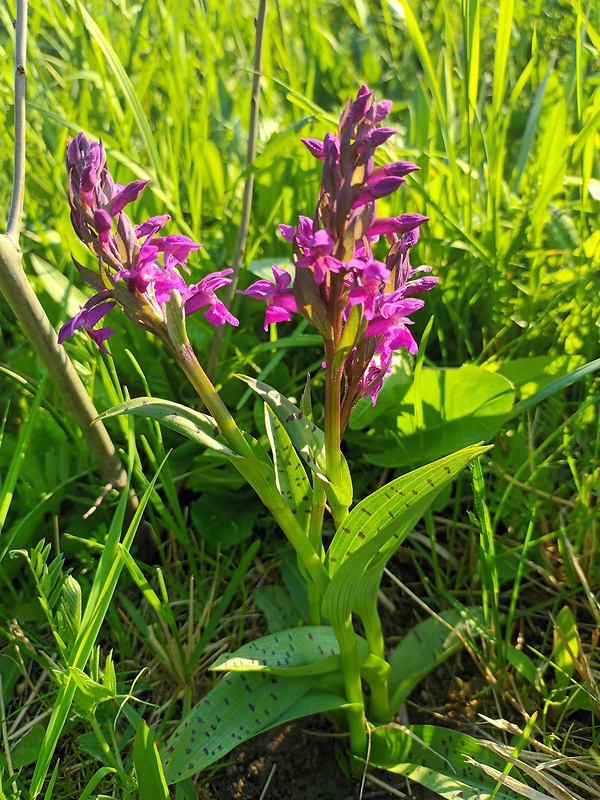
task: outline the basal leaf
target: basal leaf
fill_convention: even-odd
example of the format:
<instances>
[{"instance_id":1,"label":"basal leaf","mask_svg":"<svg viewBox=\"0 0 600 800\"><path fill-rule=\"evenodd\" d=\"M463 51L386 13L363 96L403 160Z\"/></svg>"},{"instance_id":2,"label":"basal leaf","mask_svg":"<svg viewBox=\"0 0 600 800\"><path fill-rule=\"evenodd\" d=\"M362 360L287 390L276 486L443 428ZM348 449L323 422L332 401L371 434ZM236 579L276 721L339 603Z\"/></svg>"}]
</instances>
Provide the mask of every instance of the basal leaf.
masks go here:
<instances>
[{"instance_id":1,"label":"basal leaf","mask_svg":"<svg viewBox=\"0 0 600 800\"><path fill-rule=\"evenodd\" d=\"M176 783L206 768L231 751L234 747L260 733L294 719L343 708L346 703L341 676L337 673L319 676L291 677L280 677L261 672L231 672L222 678L208 694L192 710L179 726L167 744L163 754L167 783Z\"/></svg>"},{"instance_id":2,"label":"basal leaf","mask_svg":"<svg viewBox=\"0 0 600 800\"><path fill-rule=\"evenodd\" d=\"M474 738L450 729L428 725L405 728L392 726L374 729L371 740L370 765L403 775L434 791L447 800L491 800L497 785L496 780L488 775L480 764L488 766L501 772L506 766L506 762ZM500 786L494 795L497 800L517 800L519 795L505 786ZM511 775L518 781L520 776L511 770Z\"/></svg>"},{"instance_id":3,"label":"basal leaf","mask_svg":"<svg viewBox=\"0 0 600 800\"><path fill-rule=\"evenodd\" d=\"M333 630L330 626L303 626L267 636L244 645L232 655L222 655L211 669L216 670L266 671L275 675L305 675L331 672L340 667L339 646ZM364 659L368 654L365 641L357 637L359 653Z\"/></svg>"},{"instance_id":4,"label":"basal leaf","mask_svg":"<svg viewBox=\"0 0 600 800\"><path fill-rule=\"evenodd\" d=\"M267 403L287 433L291 441L306 465L319 477L332 487L326 473L326 460L324 434L305 414L279 392L266 384L247 376L236 375L242 380L259 396ZM333 487L334 491L341 494L345 503L349 505L352 500L352 482L347 464L342 455L342 465L343 481L342 485Z\"/></svg>"}]
</instances>

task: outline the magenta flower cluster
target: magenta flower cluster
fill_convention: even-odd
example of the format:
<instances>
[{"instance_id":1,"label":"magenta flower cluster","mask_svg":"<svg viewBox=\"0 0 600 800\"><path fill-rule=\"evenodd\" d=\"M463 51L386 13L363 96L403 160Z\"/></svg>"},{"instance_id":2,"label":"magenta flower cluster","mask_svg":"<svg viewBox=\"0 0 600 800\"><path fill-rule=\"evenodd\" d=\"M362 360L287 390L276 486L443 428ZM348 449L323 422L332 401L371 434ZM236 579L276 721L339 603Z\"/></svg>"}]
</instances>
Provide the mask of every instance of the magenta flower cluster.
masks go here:
<instances>
[{"instance_id":1,"label":"magenta flower cluster","mask_svg":"<svg viewBox=\"0 0 600 800\"><path fill-rule=\"evenodd\" d=\"M302 140L312 155L323 163L323 176L316 209L312 219L301 215L298 226L279 225L283 238L293 246L295 273L292 288L292 275L273 265L274 283L262 279L240 293L266 301L265 330L270 323L290 320L293 313L301 313L323 335L329 368L338 363L344 379L342 417L345 422L359 397L371 396L374 403L395 351L403 347L413 354L417 352L417 345L410 331L411 315L425 304L413 295L430 290L437 282L428 266L410 267L409 250L418 242L420 226L429 219L416 213L387 218L376 218L375 202L398 189L417 166L405 160L378 167L374 161L374 151L395 133L394 129L378 126L391 110L391 101L376 102L371 91L362 85L354 102L348 101L341 118L337 135L327 134L323 141L310 138ZM389 248L384 262L374 258L372 247L382 236L387 238Z\"/></svg>"},{"instance_id":2,"label":"magenta flower cluster","mask_svg":"<svg viewBox=\"0 0 600 800\"><path fill-rule=\"evenodd\" d=\"M212 273L193 285L187 285L180 271L190 272L186 262L190 254L202 246L186 236L178 234L160 236L161 231L169 219L167 215L153 217L135 227L123 209L140 196L148 181L138 180L124 186L114 182L106 166L106 156L102 142L91 141L82 132L69 143L66 155L66 165L69 178L69 200L72 224L79 238L99 259L99 272L94 272L75 262L76 266L83 277L97 292L84 306L78 314L63 325L57 338L61 344L78 329L85 330L105 353L104 341L115 332L110 327L95 327L117 303L137 325L167 339L165 309L173 291L179 292L186 316L202 309L206 318L215 326L227 323L237 326L238 321L217 297L215 291L231 282L230 269Z\"/></svg>"}]
</instances>

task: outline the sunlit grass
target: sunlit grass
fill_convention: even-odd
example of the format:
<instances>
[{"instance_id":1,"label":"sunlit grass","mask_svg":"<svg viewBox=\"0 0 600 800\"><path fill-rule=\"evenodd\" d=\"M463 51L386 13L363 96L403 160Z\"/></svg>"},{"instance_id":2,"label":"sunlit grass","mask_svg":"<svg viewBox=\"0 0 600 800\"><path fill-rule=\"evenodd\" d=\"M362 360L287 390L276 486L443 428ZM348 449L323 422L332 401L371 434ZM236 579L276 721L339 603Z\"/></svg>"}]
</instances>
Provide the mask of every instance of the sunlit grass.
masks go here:
<instances>
[{"instance_id":1,"label":"sunlit grass","mask_svg":"<svg viewBox=\"0 0 600 800\"><path fill-rule=\"evenodd\" d=\"M517 358L548 356L547 374L557 377L598 356L600 234L598 230L599 18L593 3L480 3L475 0L365 4L283 0L268 11L253 211L245 262L252 270L291 255L276 234L277 222L294 223L298 213L309 213L320 177L298 136L323 134L332 124L331 114L364 81L395 103L391 118L400 133L389 146L389 158L409 157L421 166L395 205L381 203L380 215L412 211L429 215L417 256L440 276L441 289L427 300L434 318L425 361L444 367L473 362L507 374ZM171 227L205 243L192 264L195 275L231 262L240 217L249 109L255 8L244 0L207 5L198 1L154 0L139 4L45 0L30 7L26 221L22 245L29 275L54 324L63 322L82 295L69 256L80 257L69 223L63 162L66 142L80 130L104 140L119 181L150 176L151 188L139 202L141 214L171 213ZM600 464L596 383L593 374L538 407L525 411L501 430L478 485L479 524L468 518L461 498L472 490L464 478L455 503L427 519L426 535L444 548L441 555L416 538L411 551L427 592L485 605L492 633L472 651L485 662L506 732L541 711L529 738L555 750L600 759L594 721L594 629L599 617L592 597L599 584L597 498ZM203 533L192 506L199 492L238 490L233 474L150 424L139 424L131 466L138 495L148 492L146 552L123 554L122 599L93 604L100 616L86 642L87 656L98 631L102 654L93 680L106 686L106 657L112 649L119 700L139 692L152 708L153 731L163 737L198 697L193 679L226 634L241 640L253 619L227 620L232 591L245 598L243 580L250 563L240 546L236 561L197 546ZM31 686L27 712L46 726L57 696L59 707L39 761L48 768L69 714L66 685L43 678L48 667L85 667L85 660L60 655L33 599L37 589L22 563L9 559L8 548L30 549L43 538L63 553L86 598L104 574L98 564L116 508L110 497L85 522L82 518L102 489L75 430L0 297L0 359L17 375L0 385L0 528L0 607L9 648L0 662L9 724L18 719L22 703L16 680ZM243 328L223 341L218 376L231 407L241 404L247 429L263 426L241 388L228 380L235 371L254 371L298 398L308 369L318 374L321 353L297 331L280 332L280 342L264 343L261 312L237 301ZM129 394L148 394L193 402L176 371L146 334L123 324L114 359L102 359L82 338L67 348L101 410ZM93 752L101 786L123 797L134 791L127 760L132 721L143 713L135 701L125 702L129 721L89 723L81 752ZM0 43L8 56L0 61L0 222L10 204L12 4L0 6ZM64 791L56 784L47 797L81 797L95 772L87 770ZM575 622L562 638L553 625L566 602L575 611ZM195 319L191 334L199 351L209 352L210 330ZM110 431L123 448L131 435L125 418L117 418ZM381 473L367 466L356 479L368 488L384 481ZM582 686L580 709L569 709L564 693ZM571 665L564 638L581 641ZM29 797L32 772L23 764L22 790ZM3 791L11 792L12 772L4 764ZM153 489L148 483L172 448ZM362 453L353 440L351 454L359 465ZM516 387L527 395L525 378Z\"/></svg>"}]
</instances>

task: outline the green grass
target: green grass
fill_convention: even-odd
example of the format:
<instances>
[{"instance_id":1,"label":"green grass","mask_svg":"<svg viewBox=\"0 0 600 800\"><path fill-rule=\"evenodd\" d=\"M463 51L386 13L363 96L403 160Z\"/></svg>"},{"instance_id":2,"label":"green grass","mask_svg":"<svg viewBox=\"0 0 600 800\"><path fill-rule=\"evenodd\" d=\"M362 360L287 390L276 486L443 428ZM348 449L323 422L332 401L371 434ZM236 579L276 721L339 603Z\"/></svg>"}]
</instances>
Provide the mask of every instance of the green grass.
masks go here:
<instances>
[{"instance_id":1,"label":"green grass","mask_svg":"<svg viewBox=\"0 0 600 800\"><path fill-rule=\"evenodd\" d=\"M421 167L398 198L380 203L379 215L413 211L430 216L414 258L431 265L441 281L416 326L420 335L433 314L424 364L448 368L471 362L511 378L521 399L598 356L600 238L598 157L600 20L597 3L450 0L350 3L281 0L268 8L253 209L242 281L290 254L275 228L313 210L320 174L298 137L329 131L342 103L363 81L394 102L391 121L399 130L386 156L414 159ZM0 297L0 614L5 643L0 663L7 733L14 764L1 760L3 793L25 798L44 784L44 797L136 796L130 759L136 725L142 715L162 742L210 684L205 670L225 640L233 650L259 627L248 594L280 545L268 520L237 526L238 544L222 554L209 534L228 517L220 498L241 488L235 472L149 423L111 419L111 436L129 455L133 487L148 502L136 541L116 544L123 508L112 494L85 520L103 485L81 437ZM241 212L250 99L255 8L245 0L214 4L153 0L140 3L45 0L30 8L26 217L22 240L25 268L51 320L57 327L79 306L83 291L69 257L84 258L70 229L63 164L65 144L79 129L104 141L118 181L150 176L151 188L138 203L139 216L170 213L170 232L186 232L205 245L191 262L194 276L231 263ZM570 758L560 777L594 785L593 764L600 763L595 635L600 613L594 598L600 586L597 501L600 473L597 373L593 372L503 424L475 482L477 516L471 517L473 486L465 474L448 505L437 509L407 549L420 577L416 592L439 610L458 601L485 606L490 631L471 648L492 690L477 701L483 713L524 729L534 712L539 712L520 760L535 740ZM277 342L266 343L259 305L235 299L242 326L223 340L217 377L230 408L239 407L241 428L264 432L259 410L231 376L237 371L257 374L298 400L310 369L319 410L321 352L305 331L282 327ZM154 340L120 322L112 359L104 359L81 336L66 348L100 410L142 393L193 404L193 393ZM0 119L0 224L9 206L12 141L12 2L0 4ZM386 481L386 469L366 464L367 433L354 434L348 451L362 494ZM29 762L20 743L29 721L50 733ZM209 353L211 327L195 317L189 331L198 353ZM77 635L77 594L68 572L81 588L81 613L94 623ZM37 577L11 551L36 549ZM111 545L118 555L108 584L102 555ZM42 782L57 753L60 757L53 789ZM260 561L251 561L250 537L263 540ZM45 574L40 541L52 544ZM208 507L214 522L202 530ZM34 598L45 596L48 615Z\"/></svg>"}]
</instances>

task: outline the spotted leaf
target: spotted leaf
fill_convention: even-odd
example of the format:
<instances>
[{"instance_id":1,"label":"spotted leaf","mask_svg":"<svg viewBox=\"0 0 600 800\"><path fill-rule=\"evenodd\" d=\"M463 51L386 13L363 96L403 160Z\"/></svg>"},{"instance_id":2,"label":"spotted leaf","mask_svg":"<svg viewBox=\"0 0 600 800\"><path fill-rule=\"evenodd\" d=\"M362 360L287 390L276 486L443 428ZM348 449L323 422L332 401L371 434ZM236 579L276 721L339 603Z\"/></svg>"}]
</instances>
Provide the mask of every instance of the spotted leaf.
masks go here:
<instances>
[{"instance_id":1,"label":"spotted leaf","mask_svg":"<svg viewBox=\"0 0 600 800\"><path fill-rule=\"evenodd\" d=\"M502 773L508 763L475 738L451 729L428 725L406 727L401 726L378 728L372 731L369 765L402 775L430 789L446 800L501 800L515 800L522 796L533 797L532 790L523 785L521 776L515 769L511 770L511 779L527 793L518 792L499 784L488 772ZM551 800L540 793L535 796L540 800Z\"/></svg>"},{"instance_id":2,"label":"spotted leaf","mask_svg":"<svg viewBox=\"0 0 600 800\"><path fill-rule=\"evenodd\" d=\"M327 477L324 433L296 406L288 400L279 392L268 385L247 376L237 375L237 377L249 385L252 390L267 403L288 434L290 439L306 466L326 482L327 492L333 492L347 505L351 504L352 496L352 484L349 470L346 462L342 455L342 486L333 486Z\"/></svg>"},{"instance_id":3,"label":"spotted leaf","mask_svg":"<svg viewBox=\"0 0 600 800\"><path fill-rule=\"evenodd\" d=\"M328 552L328 568L332 579L324 594L322 612L336 626L348 617L356 605L358 597L365 593L364 580L372 591L366 593L370 600L386 563L440 491L474 458L487 450L487 446L472 446L401 477L373 493L355 507L337 531Z\"/></svg>"},{"instance_id":4,"label":"spotted leaf","mask_svg":"<svg viewBox=\"0 0 600 800\"><path fill-rule=\"evenodd\" d=\"M205 769L228 753L235 747L256 735L286 722L316 713L321 713L343 708L345 704L341 677L337 673L318 676L292 677L280 677L261 672L231 672L218 681L215 686L191 711L178 727L161 754L167 783L176 783Z\"/></svg>"},{"instance_id":5,"label":"spotted leaf","mask_svg":"<svg viewBox=\"0 0 600 800\"><path fill-rule=\"evenodd\" d=\"M211 669L222 671L262 671L277 675L315 675L334 671L340 668L339 646L332 628L328 626L304 626L279 632L246 644L231 655L222 655ZM365 660L368 655L368 650L365 640L357 636L357 644L360 656Z\"/></svg>"},{"instance_id":6,"label":"spotted leaf","mask_svg":"<svg viewBox=\"0 0 600 800\"><path fill-rule=\"evenodd\" d=\"M269 406L265 403L265 420L267 432L271 446L272 455L275 468L277 488L289 507L296 516L301 527L307 530L310 522L310 515L312 504L312 488L304 466L283 426L271 410Z\"/></svg>"}]
</instances>

